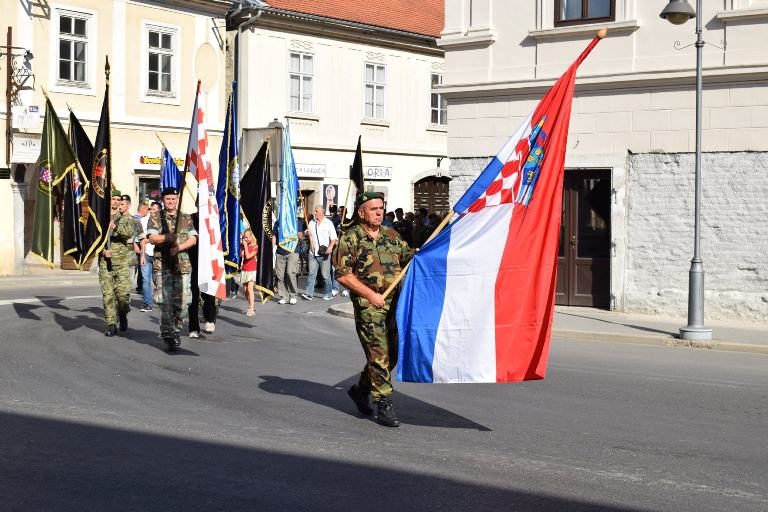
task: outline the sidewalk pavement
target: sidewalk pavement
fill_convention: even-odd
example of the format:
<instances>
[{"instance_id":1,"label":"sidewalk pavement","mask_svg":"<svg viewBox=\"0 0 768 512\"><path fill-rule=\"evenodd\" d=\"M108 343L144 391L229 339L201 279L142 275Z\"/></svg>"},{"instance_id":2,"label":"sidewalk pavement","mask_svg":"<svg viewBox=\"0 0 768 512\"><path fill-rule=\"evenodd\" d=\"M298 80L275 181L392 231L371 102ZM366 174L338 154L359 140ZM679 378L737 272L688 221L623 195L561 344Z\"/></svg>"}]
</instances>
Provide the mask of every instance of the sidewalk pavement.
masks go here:
<instances>
[{"instance_id":1,"label":"sidewalk pavement","mask_svg":"<svg viewBox=\"0 0 768 512\"><path fill-rule=\"evenodd\" d=\"M726 322L707 321L706 326L713 329L713 339L709 341L686 341L678 338L679 328L686 325L686 320L661 316L610 311L580 307L557 306L553 327L553 337L572 340L599 341L668 346L684 346L698 348L768 354L768 327L762 324L743 322ZM346 318L353 318L352 302L346 301L330 306L329 313Z\"/></svg>"},{"instance_id":2,"label":"sidewalk pavement","mask_svg":"<svg viewBox=\"0 0 768 512\"><path fill-rule=\"evenodd\" d=\"M57 267L52 269L43 264L27 264L25 267L25 273L11 276L0 276L0 289L18 288L22 288L38 286L57 286L98 284L98 275L96 271L63 270Z\"/></svg>"}]
</instances>

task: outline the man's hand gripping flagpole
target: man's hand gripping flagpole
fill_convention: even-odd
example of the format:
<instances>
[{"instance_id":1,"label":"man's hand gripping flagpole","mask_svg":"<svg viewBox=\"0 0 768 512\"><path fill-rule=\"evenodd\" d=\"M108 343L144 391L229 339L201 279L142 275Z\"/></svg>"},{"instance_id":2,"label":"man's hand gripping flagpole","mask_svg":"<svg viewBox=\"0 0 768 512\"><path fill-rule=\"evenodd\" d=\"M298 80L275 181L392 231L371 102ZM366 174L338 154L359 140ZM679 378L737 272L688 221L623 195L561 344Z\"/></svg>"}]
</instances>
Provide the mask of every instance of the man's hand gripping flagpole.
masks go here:
<instances>
[{"instance_id":1,"label":"man's hand gripping flagpole","mask_svg":"<svg viewBox=\"0 0 768 512\"><path fill-rule=\"evenodd\" d=\"M412 260L411 259L401 271L396 278L385 291L382 296L385 300L402 280L405 276L407 271L410 266ZM440 233L450 221L453 217L455 212L451 209L442 221L430 235L427 239L424 244L425 245Z\"/></svg>"}]
</instances>

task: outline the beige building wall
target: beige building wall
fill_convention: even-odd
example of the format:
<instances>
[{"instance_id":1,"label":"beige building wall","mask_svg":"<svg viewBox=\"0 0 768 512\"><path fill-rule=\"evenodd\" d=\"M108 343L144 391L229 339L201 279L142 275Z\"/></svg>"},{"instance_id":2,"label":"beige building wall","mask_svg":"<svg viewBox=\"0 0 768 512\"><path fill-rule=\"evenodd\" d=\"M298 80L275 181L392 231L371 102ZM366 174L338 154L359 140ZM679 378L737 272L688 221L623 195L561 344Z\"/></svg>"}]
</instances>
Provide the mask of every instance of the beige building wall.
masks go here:
<instances>
[{"instance_id":1,"label":"beige building wall","mask_svg":"<svg viewBox=\"0 0 768 512\"><path fill-rule=\"evenodd\" d=\"M387 193L387 209L402 208L407 211L413 209L413 184L417 179L441 174L440 163L446 154L447 127L430 123L430 74L444 72L443 52L433 47L387 43L385 37L375 35L369 38L350 30L341 34L297 22L294 28L268 24L263 27L259 19L243 32L242 74L243 94L241 102L243 128L262 128L275 119L290 123L293 148L302 188L320 191L323 185L338 185L340 203L344 201L349 183L349 167L352 163L358 136L362 137L363 163L365 168L385 169L387 178L367 181L368 185ZM300 52L313 57L313 108L311 112L292 112L289 101L289 56L290 52ZM366 63L386 66L385 114L383 119L367 119L364 114L364 71ZM302 168L323 169L323 176L302 177ZM252 157L258 148L247 148L246 153Z\"/></svg>"},{"instance_id":2,"label":"beige building wall","mask_svg":"<svg viewBox=\"0 0 768 512\"><path fill-rule=\"evenodd\" d=\"M129 0L72 0L32 3L2 0L2 10L14 30L14 46L23 46L33 52L32 71L35 75L34 90L22 91L18 102L23 106L38 105L40 121L44 115L45 101L43 89L47 91L66 130L69 107L74 111L93 141L96 134L105 87L104 65L107 55L111 64L110 104L114 186L134 198L134 209L138 201L141 181L159 177L159 164L144 162L142 157L159 158L161 147L158 136L164 141L175 158L184 159L197 80L203 80L213 171L218 169L217 161L230 85L225 82L226 52L224 45L226 38L223 16L228 3L220 0L186 2ZM26 165L25 190L9 180L0 180L0 275L24 272L24 262L37 263L27 257L35 194L36 172L32 161L8 162L0 167ZM87 21L86 81L82 84L66 85L58 79L59 16L68 14L84 17ZM173 47L171 93L153 96L148 90L147 79L148 55L148 33L150 29L160 30L172 35ZM41 121L37 126L17 132L34 136L43 130ZM14 193L24 195L21 207L13 199ZM5 103L2 116L5 122Z\"/></svg>"}]
</instances>

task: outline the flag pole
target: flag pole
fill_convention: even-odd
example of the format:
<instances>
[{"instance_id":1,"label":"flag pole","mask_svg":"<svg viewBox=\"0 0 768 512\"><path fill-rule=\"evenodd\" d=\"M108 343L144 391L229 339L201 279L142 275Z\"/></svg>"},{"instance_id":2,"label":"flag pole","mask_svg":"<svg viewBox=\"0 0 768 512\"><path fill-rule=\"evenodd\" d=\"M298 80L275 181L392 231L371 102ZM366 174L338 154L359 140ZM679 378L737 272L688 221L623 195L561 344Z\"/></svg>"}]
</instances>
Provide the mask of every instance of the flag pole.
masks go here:
<instances>
[{"instance_id":1,"label":"flag pole","mask_svg":"<svg viewBox=\"0 0 768 512\"><path fill-rule=\"evenodd\" d=\"M412 259L411 259L402 270L382 295L385 300L405 276L407 271L410 266ZM440 233L450 221L453 217L454 212L451 210L444 218L442 221L430 235L427 239L424 244L425 245Z\"/></svg>"}]
</instances>

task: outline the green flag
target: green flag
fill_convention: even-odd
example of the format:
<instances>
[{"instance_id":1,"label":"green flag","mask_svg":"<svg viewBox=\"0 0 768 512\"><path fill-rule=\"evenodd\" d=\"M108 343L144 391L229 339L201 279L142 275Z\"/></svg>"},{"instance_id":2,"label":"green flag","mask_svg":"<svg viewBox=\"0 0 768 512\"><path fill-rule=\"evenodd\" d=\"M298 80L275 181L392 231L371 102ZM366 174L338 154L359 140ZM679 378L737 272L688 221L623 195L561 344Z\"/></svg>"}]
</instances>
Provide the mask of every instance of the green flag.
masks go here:
<instances>
[{"instance_id":1,"label":"green flag","mask_svg":"<svg viewBox=\"0 0 768 512\"><path fill-rule=\"evenodd\" d=\"M52 268L54 259L53 248L54 187L60 183L70 171L76 168L77 162L54 108L49 99L46 99L46 110L42 135L41 152L36 165L38 175L31 252L42 259Z\"/></svg>"}]
</instances>

